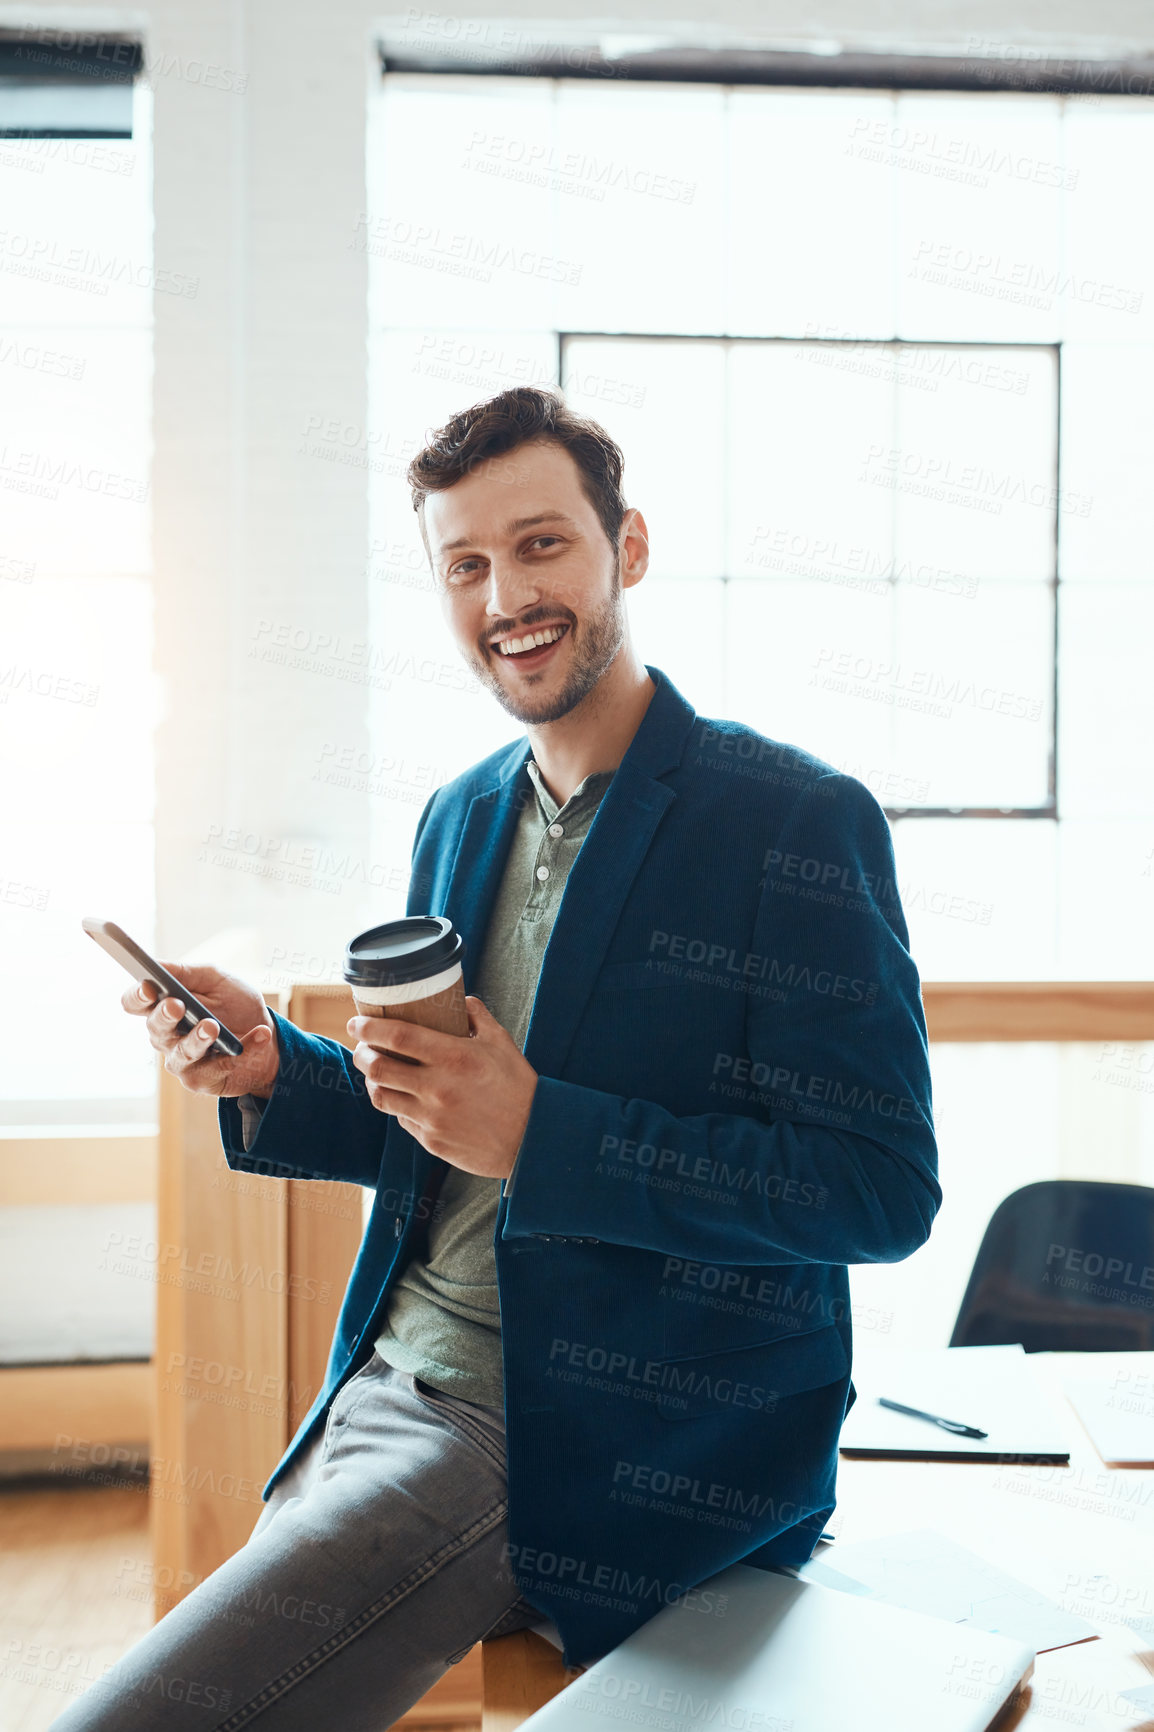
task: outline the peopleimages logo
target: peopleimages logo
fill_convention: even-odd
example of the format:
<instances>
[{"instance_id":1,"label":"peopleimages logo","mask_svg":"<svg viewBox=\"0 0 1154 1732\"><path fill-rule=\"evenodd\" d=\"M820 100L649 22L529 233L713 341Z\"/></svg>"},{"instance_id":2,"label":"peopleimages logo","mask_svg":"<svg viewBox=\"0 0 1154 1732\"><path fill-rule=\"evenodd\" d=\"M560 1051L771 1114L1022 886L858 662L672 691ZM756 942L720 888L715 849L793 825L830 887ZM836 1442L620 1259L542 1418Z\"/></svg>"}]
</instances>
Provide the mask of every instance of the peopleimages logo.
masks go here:
<instances>
[{"instance_id":1,"label":"peopleimages logo","mask_svg":"<svg viewBox=\"0 0 1154 1732\"><path fill-rule=\"evenodd\" d=\"M779 1172L764 1172L753 1166L730 1164L722 1159L604 1133L598 1151L598 1172L606 1162L624 1163L627 1174L634 1168L649 1182L651 1174L669 1186L675 1178L693 1182L686 1189L689 1195L705 1195L704 1186L716 1186L720 1193L744 1193L752 1190L770 1200L799 1203L824 1209L829 1194L827 1187L817 1187Z\"/></svg>"},{"instance_id":2,"label":"peopleimages logo","mask_svg":"<svg viewBox=\"0 0 1154 1732\"><path fill-rule=\"evenodd\" d=\"M725 1405L735 1405L754 1411L773 1412L780 1396L777 1391L699 1370L690 1364L680 1364L676 1361L640 1360L634 1355L605 1347L555 1338L550 1346L550 1376L557 1361L563 1366L626 1379L640 1386L649 1386L667 1394L692 1396Z\"/></svg>"},{"instance_id":3,"label":"peopleimages logo","mask_svg":"<svg viewBox=\"0 0 1154 1732\"><path fill-rule=\"evenodd\" d=\"M553 1592L571 1592L574 1587L627 1597L616 1604L630 1604L630 1610L647 1601L655 1601L654 1609L680 1601L683 1609L721 1616L727 1612L729 1595L712 1588L689 1587L684 1583L647 1576L643 1571L635 1574L618 1565L509 1542L504 1547L505 1563L519 1577L531 1577L537 1583L549 1583Z\"/></svg>"},{"instance_id":4,"label":"peopleimages logo","mask_svg":"<svg viewBox=\"0 0 1154 1732\"><path fill-rule=\"evenodd\" d=\"M701 963L728 973L856 1002L874 1003L878 994L878 983L836 974L829 970L812 970L808 964L795 961L784 963L779 959L752 952L740 953L734 946L654 929L650 936L649 954L660 952L669 959L683 959L690 963Z\"/></svg>"},{"instance_id":5,"label":"peopleimages logo","mask_svg":"<svg viewBox=\"0 0 1154 1732\"><path fill-rule=\"evenodd\" d=\"M670 1472L650 1465L617 1460L611 1480L615 1488L624 1484L632 1490L675 1499L684 1499L687 1504L709 1509L762 1517L767 1514L784 1523L793 1521L799 1512L796 1503L775 1504L772 1494L746 1490L716 1482L703 1482L695 1476Z\"/></svg>"},{"instance_id":6,"label":"peopleimages logo","mask_svg":"<svg viewBox=\"0 0 1154 1732\"><path fill-rule=\"evenodd\" d=\"M1046 1256L1046 1265L1048 1270L1057 1262L1065 1272L1084 1274L1092 1278L1100 1276L1106 1281L1119 1281L1130 1286L1139 1286L1148 1290L1154 1289L1154 1265L1136 1265L1131 1261L1097 1252L1051 1243Z\"/></svg>"},{"instance_id":7,"label":"peopleimages logo","mask_svg":"<svg viewBox=\"0 0 1154 1732\"><path fill-rule=\"evenodd\" d=\"M868 896L879 902L901 903L899 887L892 878L862 870L847 863L821 860L771 848L764 853L761 869L765 874L827 889L830 885L852 896Z\"/></svg>"},{"instance_id":8,"label":"peopleimages logo","mask_svg":"<svg viewBox=\"0 0 1154 1732\"><path fill-rule=\"evenodd\" d=\"M614 1703L613 1717L639 1720L644 1725L677 1727L691 1725L729 1728L731 1732L791 1732L794 1722L736 1701L714 1698L670 1685L658 1686L650 1680L594 1671L576 1685L576 1689L588 1693L577 1698L575 1705L604 1713ZM607 1699L603 1706L598 1697Z\"/></svg>"},{"instance_id":9,"label":"peopleimages logo","mask_svg":"<svg viewBox=\"0 0 1154 1732\"><path fill-rule=\"evenodd\" d=\"M804 1078L801 1073L786 1066L776 1066L718 1051L715 1055L713 1076L725 1075L735 1082L751 1081L756 1087L784 1090L802 1102L819 1102L875 1113L886 1118L911 1119L917 1117L916 1102L910 1097L900 1097L885 1091L880 1093L856 1083L848 1084L839 1078L814 1075Z\"/></svg>"}]
</instances>

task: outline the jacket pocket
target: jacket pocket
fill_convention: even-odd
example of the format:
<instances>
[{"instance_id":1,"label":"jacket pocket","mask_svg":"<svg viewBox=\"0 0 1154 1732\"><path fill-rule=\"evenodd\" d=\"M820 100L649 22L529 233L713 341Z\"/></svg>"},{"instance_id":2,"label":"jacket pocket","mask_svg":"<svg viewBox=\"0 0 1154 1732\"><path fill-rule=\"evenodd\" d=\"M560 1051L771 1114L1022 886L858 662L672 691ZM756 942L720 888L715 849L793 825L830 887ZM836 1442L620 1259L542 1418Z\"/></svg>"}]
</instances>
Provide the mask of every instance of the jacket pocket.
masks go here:
<instances>
[{"instance_id":1,"label":"jacket pocket","mask_svg":"<svg viewBox=\"0 0 1154 1732\"><path fill-rule=\"evenodd\" d=\"M733 1420L776 1414L784 1398L843 1379L850 1370L850 1360L836 1323L830 1323L799 1337L789 1337L735 1349L662 1360L657 1381L656 1407L662 1418L673 1421L706 1416L732 1415Z\"/></svg>"}]
</instances>

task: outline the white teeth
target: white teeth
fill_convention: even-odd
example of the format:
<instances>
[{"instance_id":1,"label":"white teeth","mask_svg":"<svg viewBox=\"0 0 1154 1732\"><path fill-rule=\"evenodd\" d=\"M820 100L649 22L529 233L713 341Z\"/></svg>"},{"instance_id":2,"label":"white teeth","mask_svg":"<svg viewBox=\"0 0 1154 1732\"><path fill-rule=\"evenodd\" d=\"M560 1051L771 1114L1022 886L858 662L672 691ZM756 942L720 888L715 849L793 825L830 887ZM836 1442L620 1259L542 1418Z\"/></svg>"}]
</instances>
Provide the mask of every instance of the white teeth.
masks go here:
<instances>
[{"instance_id":1,"label":"white teeth","mask_svg":"<svg viewBox=\"0 0 1154 1732\"><path fill-rule=\"evenodd\" d=\"M505 655L518 653L543 644L552 642L561 636L566 628L562 625L542 630L518 639L501 640L498 645L500 652Z\"/></svg>"}]
</instances>

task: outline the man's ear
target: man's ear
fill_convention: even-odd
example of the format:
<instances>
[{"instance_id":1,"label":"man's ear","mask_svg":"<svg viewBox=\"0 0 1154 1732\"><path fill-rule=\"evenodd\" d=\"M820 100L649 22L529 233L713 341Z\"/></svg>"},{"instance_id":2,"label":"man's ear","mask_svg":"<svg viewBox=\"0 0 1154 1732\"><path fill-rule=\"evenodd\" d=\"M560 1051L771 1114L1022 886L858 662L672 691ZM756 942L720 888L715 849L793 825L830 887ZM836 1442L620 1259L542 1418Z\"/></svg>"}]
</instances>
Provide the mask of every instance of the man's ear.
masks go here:
<instances>
[{"instance_id":1,"label":"man's ear","mask_svg":"<svg viewBox=\"0 0 1154 1732\"><path fill-rule=\"evenodd\" d=\"M649 532L644 518L639 508L629 508L623 521L619 546L620 550L621 580L623 588L634 586L645 574L649 561Z\"/></svg>"}]
</instances>

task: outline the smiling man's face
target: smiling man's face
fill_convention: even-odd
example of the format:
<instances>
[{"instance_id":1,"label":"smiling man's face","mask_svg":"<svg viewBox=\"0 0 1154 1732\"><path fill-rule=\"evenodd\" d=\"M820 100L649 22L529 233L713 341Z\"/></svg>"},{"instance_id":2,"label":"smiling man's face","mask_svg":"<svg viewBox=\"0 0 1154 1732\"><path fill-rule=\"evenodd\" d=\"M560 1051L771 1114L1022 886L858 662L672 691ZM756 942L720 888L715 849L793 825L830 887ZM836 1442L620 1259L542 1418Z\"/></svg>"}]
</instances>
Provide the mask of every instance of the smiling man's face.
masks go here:
<instances>
[{"instance_id":1,"label":"smiling man's face","mask_svg":"<svg viewBox=\"0 0 1154 1732\"><path fill-rule=\"evenodd\" d=\"M627 638L623 589L638 581L645 571L647 547L643 520L635 509L627 514L620 548L614 548L582 487L580 470L566 449L551 440L533 440L500 457L488 459L451 487L428 495L423 505L424 528L440 597L451 631L469 667L509 714L524 724L542 724L558 720L581 703L608 670ZM523 640L539 635L552 640L527 651ZM521 653L506 653L516 643Z\"/></svg>"}]
</instances>

